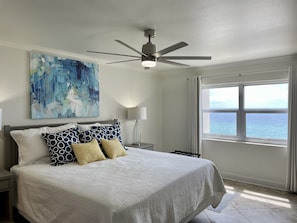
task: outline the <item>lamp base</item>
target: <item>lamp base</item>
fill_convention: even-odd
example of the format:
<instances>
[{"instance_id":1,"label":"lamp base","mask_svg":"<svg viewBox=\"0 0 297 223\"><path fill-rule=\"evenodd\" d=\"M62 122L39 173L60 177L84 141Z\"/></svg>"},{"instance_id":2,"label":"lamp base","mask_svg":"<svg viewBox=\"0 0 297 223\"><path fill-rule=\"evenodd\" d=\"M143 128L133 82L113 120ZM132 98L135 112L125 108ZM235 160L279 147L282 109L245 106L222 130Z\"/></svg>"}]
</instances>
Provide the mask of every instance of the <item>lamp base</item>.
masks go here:
<instances>
[{"instance_id":1,"label":"lamp base","mask_svg":"<svg viewBox=\"0 0 297 223\"><path fill-rule=\"evenodd\" d=\"M136 120L135 125L133 131L133 144L136 145L140 146L141 144L141 131L140 124L138 120Z\"/></svg>"}]
</instances>

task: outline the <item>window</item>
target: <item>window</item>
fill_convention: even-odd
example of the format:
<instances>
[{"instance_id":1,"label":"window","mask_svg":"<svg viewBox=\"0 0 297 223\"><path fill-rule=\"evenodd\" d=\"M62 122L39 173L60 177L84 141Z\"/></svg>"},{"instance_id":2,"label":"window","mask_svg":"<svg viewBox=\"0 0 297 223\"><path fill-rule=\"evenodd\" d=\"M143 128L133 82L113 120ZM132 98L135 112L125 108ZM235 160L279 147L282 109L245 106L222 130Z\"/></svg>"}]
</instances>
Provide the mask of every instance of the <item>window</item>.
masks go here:
<instances>
[{"instance_id":1,"label":"window","mask_svg":"<svg viewBox=\"0 0 297 223\"><path fill-rule=\"evenodd\" d=\"M202 89L202 125L203 137L215 138L232 139L257 142L268 143L286 144L288 132L288 84L285 83L267 84L248 85L240 84L235 86L221 87L206 87Z\"/></svg>"}]
</instances>

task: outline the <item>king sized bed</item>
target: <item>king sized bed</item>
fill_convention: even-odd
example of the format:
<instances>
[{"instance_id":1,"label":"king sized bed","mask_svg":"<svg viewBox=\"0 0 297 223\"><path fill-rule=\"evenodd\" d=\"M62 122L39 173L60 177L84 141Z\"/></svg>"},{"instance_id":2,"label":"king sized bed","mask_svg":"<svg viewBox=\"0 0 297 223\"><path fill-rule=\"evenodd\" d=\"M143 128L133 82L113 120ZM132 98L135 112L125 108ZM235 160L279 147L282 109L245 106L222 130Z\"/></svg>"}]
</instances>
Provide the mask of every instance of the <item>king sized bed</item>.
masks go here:
<instances>
[{"instance_id":1,"label":"king sized bed","mask_svg":"<svg viewBox=\"0 0 297 223\"><path fill-rule=\"evenodd\" d=\"M14 174L16 196L15 205L19 213L31 222L63 222L142 223L170 223L187 222L210 205L216 207L220 202L225 192L224 184L216 167L211 161L203 159L168 153L131 148L117 150L117 156L110 156L108 148L105 143L117 147L122 147L120 132L114 130L119 127L117 120L111 120L98 123L91 123L43 126L15 127L5 126L6 146L10 151L9 156L10 163L6 167ZM96 138L105 158L82 163L74 146L74 159L60 165L53 158L51 151L50 155L46 155L48 142L44 138L48 135L56 135L70 128L75 128L79 130L80 140L72 142L81 146L88 145L91 138ZM82 137L87 131L88 141L81 141ZM105 129L105 133L98 138L99 130ZM90 134L92 132L98 135Z\"/></svg>"}]
</instances>

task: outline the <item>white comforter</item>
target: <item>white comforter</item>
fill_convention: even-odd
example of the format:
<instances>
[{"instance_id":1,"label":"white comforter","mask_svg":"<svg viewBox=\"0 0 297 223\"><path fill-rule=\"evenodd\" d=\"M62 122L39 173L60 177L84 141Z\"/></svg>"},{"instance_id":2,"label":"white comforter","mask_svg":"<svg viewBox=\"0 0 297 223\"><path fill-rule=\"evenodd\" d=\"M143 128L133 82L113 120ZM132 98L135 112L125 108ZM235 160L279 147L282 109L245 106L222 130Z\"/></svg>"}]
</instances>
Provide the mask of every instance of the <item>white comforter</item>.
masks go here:
<instances>
[{"instance_id":1,"label":"white comforter","mask_svg":"<svg viewBox=\"0 0 297 223\"><path fill-rule=\"evenodd\" d=\"M214 164L207 160L172 154L129 148L127 156L95 162L82 166L75 163L54 167L46 163L35 164L21 167L15 166L11 169L16 177L18 198L17 207L22 214L32 222L40 223L45 222L76 222L129 223L148 223L152 222L163 223L186 222L209 205L217 206L225 192L225 189L220 176Z\"/></svg>"}]
</instances>

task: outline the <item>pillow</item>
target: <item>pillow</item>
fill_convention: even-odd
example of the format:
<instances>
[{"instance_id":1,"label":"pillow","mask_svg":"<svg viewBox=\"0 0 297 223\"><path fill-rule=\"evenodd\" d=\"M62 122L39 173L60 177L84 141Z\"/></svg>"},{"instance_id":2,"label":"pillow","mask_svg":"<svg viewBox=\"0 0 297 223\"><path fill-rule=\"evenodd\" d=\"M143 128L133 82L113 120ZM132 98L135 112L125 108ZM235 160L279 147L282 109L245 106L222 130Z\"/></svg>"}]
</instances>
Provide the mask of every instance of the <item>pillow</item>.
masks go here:
<instances>
[{"instance_id":1,"label":"pillow","mask_svg":"<svg viewBox=\"0 0 297 223\"><path fill-rule=\"evenodd\" d=\"M80 141L84 143L90 142L93 138L97 139L97 140L99 144L101 143L101 139L108 139L108 140L116 138L121 142L122 142L120 126L120 124L118 123L113 125L107 124L106 126L106 124L98 126L91 126L91 129L85 131L80 133Z\"/></svg>"},{"instance_id":2,"label":"pillow","mask_svg":"<svg viewBox=\"0 0 297 223\"><path fill-rule=\"evenodd\" d=\"M104 128L100 128L96 129L93 129L87 130L83 132L80 133L79 136L81 142L83 143L87 143L91 141L93 140L91 139L97 139L98 143L100 143L102 138L104 138ZM97 127L101 127L103 126L99 126Z\"/></svg>"},{"instance_id":3,"label":"pillow","mask_svg":"<svg viewBox=\"0 0 297 223\"><path fill-rule=\"evenodd\" d=\"M74 123L67 123L69 124L60 125L62 126L52 127L47 127L47 132L50 133L57 133L68 129L75 128L78 126Z\"/></svg>"},{"instance_id":4,"label":"pillow","mask_svg":"<svg viewBox=\"0 0 297 223\"><path fill-rule=\"evenodd\" d=\"M104 139L112 139L116 138L121 142L122 142L121 133L120 124L119 123L109 126L104 126L105 128L105 133L104 133L106 138Z\"/></svg>"},{"instance_id":5,"label":"pillow","mask_svg":"<svg viewBox=\"0 0 297 223\"><path fill-rule=\"evenodd\" d=\"M77 160L80 165L84 165L88 163L96 161L105 160L106 158L101 149L96 139L93 139L91 142L87 143L82 143L72 144L72 148L76 157Z\"/></svg>"},{"instance_id":6,"label":"pillow","mask_svg":"<svg viewBox=\"0 0 297 223\"><path fill-rule=\"evenodd\" d=\"M77 126L81 132L88 130L89 130L94 126L110 126L113 124L105 124L97 123L93 123L91 124L77 124Z\"/></svg>"},{"instance_id":7,"label":"pillow","mask_svg":"<svg viewBox=\"0 0 297 223\"><path fill-rule=\"evenodd\" d=\"M78 128L72 128L56 133L42 133L42 137L43 137L48 147L48 149L51 161L51 165L55 166L64 164L75 161L76 159L74 153L72 149L71 144L80 142L79 139Z\"/></svg>"},{"instance_id":8,"label":"pillow","mask_svg":"<svg viewBox=\"0 0 297 223\"><path fill-rule=\"evenodd\" d=\"M92 126L91 129L92 130L96 132L96 131L101 133L101 137L102 135L104 136L100 138L111 140L110 139L118 138L117 139L121 142L122 142L121 133L120 124L118 123L113 125L97 126ZM103 130L103 133L102 132Z\"/></svg>"},{"instance_id":9,"label":"pillow","mask_svg":"<svg viewBox=\"0 0 297 223\"><path fill-rule=\"evenodd\" d=\"M12 137L16 142L18 146L18 164L21 166L31 164L40 159L43 159L49 155L48 149L46 144L42 138L40 134L49 132L53 133L58 132L71 128L75 127L75 124L71 123L69 124L63 125L55 127L46 127L48 126L37 128L31 128L23 130L15 130L10 132L10 133Z\"/></svg>"},{"instance_id":10,"label":"pillow","mask_svg":"<svg viewBox=\"0 0 297 223\"><path fill-rule=\"evenodd\" d=\"M10 134L17 144L18 146L18 163L21 167L22 166L34 163L34 161L38 160L44 157L48 156L48 151L46 143L42 140L41 134L46 132L47 131L47 127L43 127L41 128L34 128L23 130L15 130L10 132Z\"/></svg>"},{"instance_id":11,"label":"pillow","mask_svg":"<svg viewBox=\"0 0 297 223\"><path fill-rule=\"evenodd\" d=\"M125 150L117 138L116 138L109 140L101 139L102 146L104 150L108 157L112 159L117 157L127 155L126 151Z\"/></svg>"},{"instance_id":12,"label":"pillow","mask_svg":"<svg viewBox=\"0 0 297 223\"><path fill-rule=\"evenodd\" d=\"M91 124L77 124L77 126L81 132L88 130L90 130L92 126L100 126L103 124L99 123L95 123Z\"/></svg>"}]
</instances>

